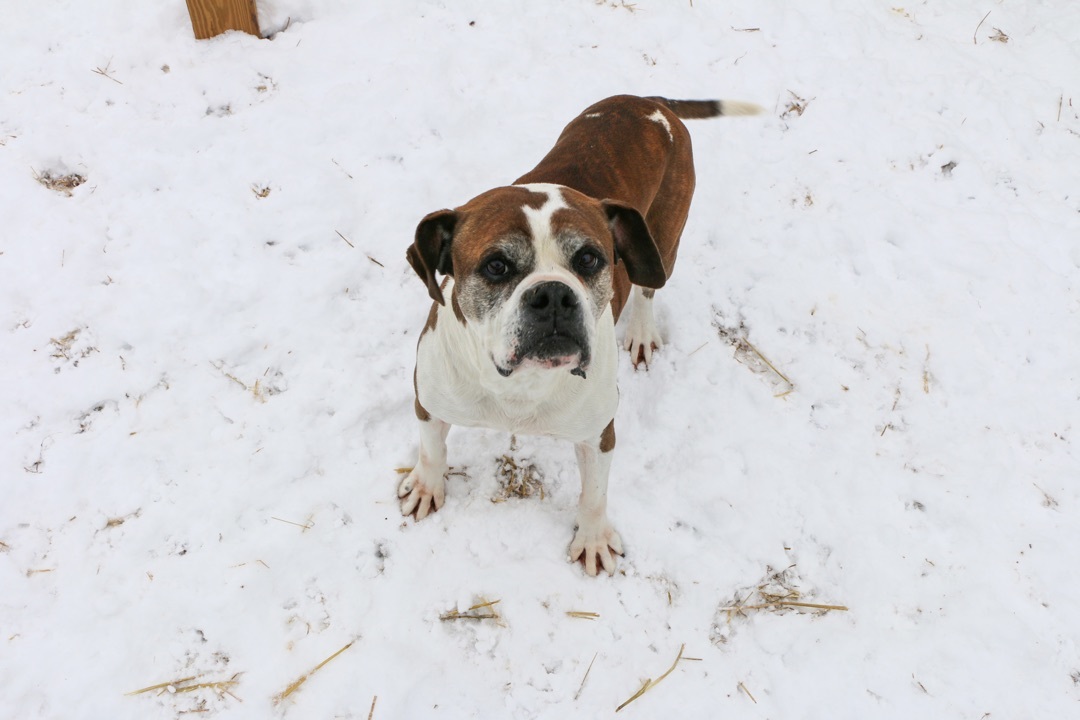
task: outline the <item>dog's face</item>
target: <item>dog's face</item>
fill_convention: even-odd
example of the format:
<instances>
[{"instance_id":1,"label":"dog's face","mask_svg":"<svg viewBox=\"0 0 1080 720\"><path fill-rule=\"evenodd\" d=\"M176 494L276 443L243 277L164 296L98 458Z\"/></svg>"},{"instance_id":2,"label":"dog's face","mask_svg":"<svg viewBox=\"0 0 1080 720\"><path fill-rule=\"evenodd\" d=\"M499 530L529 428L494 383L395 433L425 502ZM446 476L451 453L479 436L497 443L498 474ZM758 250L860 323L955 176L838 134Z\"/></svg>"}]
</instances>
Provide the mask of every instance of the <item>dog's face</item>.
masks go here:
<instances>
[{"instance_id":1,"label":"dog's face","mask_svg":"<svg viewBox=\"0 0 1080 720\"><path fill-rule=\"evenodd\" d=\"M459 208L431 213L420 224L407 257L437 302L446 302L434 276L436 270L455 279L450 303L458 319L475 333L500 375L508 376L520 369L566 369L583 376L589 366L597 326L612 299L612 279L618 262L624 263L632 281L646 287L661 287L666 277L659 254L642 217L635 210L616 203L597 201L571 189L552 185L526 185L497 188L479 196Z\"/></svg>"}]
</instances>

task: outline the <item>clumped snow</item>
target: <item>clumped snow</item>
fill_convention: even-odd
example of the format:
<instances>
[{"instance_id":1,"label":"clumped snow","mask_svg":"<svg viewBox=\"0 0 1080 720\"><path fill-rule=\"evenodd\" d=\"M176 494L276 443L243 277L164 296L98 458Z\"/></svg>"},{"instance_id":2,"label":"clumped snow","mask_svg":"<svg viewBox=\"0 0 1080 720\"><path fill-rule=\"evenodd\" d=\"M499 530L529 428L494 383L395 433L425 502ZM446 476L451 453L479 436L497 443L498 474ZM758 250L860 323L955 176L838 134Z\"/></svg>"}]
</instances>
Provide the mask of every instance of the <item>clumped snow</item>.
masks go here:
<instances>
[{"instance_id":1,"label":"clumped snow","mask_svg":"<svg viewBox=\"0 0 1080 720\"><path fill-rule=\"evenodd\" d=\"M8 7L0 38L0 179L4 200L0 258L0 716L14 718L369 718L606 717L686 650L672 673L620 712L624 717L861 718L1068 718L1080 710L1080 464L1076 448L1080 402L1080 8L1074 3L655 2L354 2L303 0L259 3L266 40L234 33L195 42L183 3L32 3ZM760 102L766 116L691 122L699 185L672 282L656 296L664 346L645 373L624 359L609 512L628 549L615 577L588 578L566 559L578 489L572 449L555 441L461 428L451 432L448 504L419 525L399 516L395 471L416 460L411 363L430 300L403 258L417 220L528 171L571 118L596 100L619 92ZM505 459L534 473L542 492L506 493ZM439 619L490 600L498 620ZM777 606L786 599L848 610Z\"/></svg>"}]
</instances>

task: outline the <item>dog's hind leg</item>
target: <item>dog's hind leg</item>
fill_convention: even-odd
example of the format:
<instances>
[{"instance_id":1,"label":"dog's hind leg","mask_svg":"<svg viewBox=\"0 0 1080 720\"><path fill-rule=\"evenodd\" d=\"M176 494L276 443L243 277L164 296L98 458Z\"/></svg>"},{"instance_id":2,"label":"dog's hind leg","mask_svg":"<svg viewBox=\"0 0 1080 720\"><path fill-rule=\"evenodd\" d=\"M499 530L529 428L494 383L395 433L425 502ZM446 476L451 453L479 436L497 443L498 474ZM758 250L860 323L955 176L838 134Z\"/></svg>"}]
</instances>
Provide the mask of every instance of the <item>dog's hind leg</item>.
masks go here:
<instances>
[{"instance_id":1,"label":"dog's hind leg","mask_svg":"<svg viewBox=\"0 0 1080 720\"><path fill-rule=\"evenodd\" d=\"M669 120L674 141L672 152L659 191L645 216L646 223L654 239L662 261L666 277L670 278L673 272L681 237L685 226L696 182L689 134L678 120ZM634 285L629 299L628 318L623 346L629 352L635 369L643 362L647 368L652 360L653 352L662 347L662 340L656 325L653 306L655 290Z\"/></svg>"}]
</instances>

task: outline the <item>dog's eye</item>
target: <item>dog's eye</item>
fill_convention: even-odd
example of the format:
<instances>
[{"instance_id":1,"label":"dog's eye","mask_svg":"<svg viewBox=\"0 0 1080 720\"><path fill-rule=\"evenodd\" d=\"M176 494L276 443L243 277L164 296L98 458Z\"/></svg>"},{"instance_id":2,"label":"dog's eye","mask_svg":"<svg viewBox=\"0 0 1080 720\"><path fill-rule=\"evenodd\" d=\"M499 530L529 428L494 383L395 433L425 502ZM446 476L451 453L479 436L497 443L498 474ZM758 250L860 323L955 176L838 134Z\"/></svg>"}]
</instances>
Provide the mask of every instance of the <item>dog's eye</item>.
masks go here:
<instances>
[{"instance_id":1,"label":"dog's eye","mask_svg":"<svg viewBox=\"0 0 1080 720\"><path fill-rule=\"evenodd\" d=\"M593 252L587 250L578 254L574 262L575 267L582 275L589 275L594 273L601 268L601 260L599 255Z\"/></svg>"},{"instance_id":2,"label":"dog's eye","mask_svg":"<svg viewBox=\"0 0 1080 720\"><path fill-rule=\"evenodd\" d=\"M483 273L489 280L499 280L505 278L509 273L511 268L508 262L500 258L494 258L486 262L483 268Z\"/></svg>"}]
</instances>

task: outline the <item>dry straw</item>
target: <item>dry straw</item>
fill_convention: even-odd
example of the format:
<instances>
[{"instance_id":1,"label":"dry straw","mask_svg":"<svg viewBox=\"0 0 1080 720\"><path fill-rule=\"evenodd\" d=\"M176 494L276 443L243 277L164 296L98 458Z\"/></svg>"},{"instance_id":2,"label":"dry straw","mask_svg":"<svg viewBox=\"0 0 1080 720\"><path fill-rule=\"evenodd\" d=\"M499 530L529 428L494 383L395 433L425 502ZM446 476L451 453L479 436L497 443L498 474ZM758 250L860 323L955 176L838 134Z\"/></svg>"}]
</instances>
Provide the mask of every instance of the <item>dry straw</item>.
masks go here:
<instances>
[{"instance_id":1,"label":"dry straw","mask_svg":"<svg viewBox=\"0 0 1080 720\"><path fill-rule=\"evenodd\" d=\"M338 656L354 644L355 640L350 642L318 664L309 672L301 676L287 687L284 691L274 696L273 702L276 706L294 692L313 675Z\"/></svg>"},{"instance_id":2,"label":"dry straw","mask_svg":"<svg viewBox=\"0 0 1080 720\"><path fill-rule=\"evenodd\" d=\"M497 461L496 473L499 484L499 491L490 499L494 503L502 503L511 498L526 499L538 495L541 501L545 499L545 495L542 475L533 463L525 464L505 453ZM515 447L512 442L511 451Z\"/></svg>"},{"instance_id":3,"label":"dry straw","mask_svg":"<svg viewBox=\"0 0 1080 720\"><path fill-rule=\"evenodd\" d=\"M782 390L773 396L781 399L796 390L793 381L786 375L755 346L748 339L748 330L745 325L741 323L737 326L728 326L723 323L722 318L718 316L713 323L720 337L731 345L734 349L734 356L737 361L747 366L753 373L772 376L771 384Z\"/></svg>"},{"instance_id":4,"label":"dry straw","mask_svg":"<svg viewBox=\"0 0 1080 720\"><path fill-rule=\"evenodd\" d=\"M826 612L833 611L848 611L848 607L843 605L814 603L801 600L801 593L795 586L792 572L796 565L792 565L782 571L774 571L770 568L764 580L760 582L756 588L740 600L737 595L733 605L719 609L727 613L728 623L736 615L745 616L747 611L764 610L781 611L785 609L802 609ZM754 597L754 603L749 602Z\"/></svg>"},{"instance_id":5,"label":"dry straw","mask_svg":"<svg viewBox=\"0 0 1080 720\"><path fill-rule=\"evenodd\" d=\"M465 620L493 620L501 624L501 616L494 610L494 606L501 600L495 600L493 601L484 601L470 607L464 611L452 610L439 616L441 621Z\"/></svg>"},{"instance_id":6,"label":"dry straw","mask_svg":"<svg viewBox=\"0 0 1080 720\"><path fill-rule=\"evenodd\" d=\"M631 697L616 708L616 712L620 711L632 702L639 698L658 684L674 671L680 661L684 659L691 659L683 657L683 652L685 648L685 643L680 648L678 655L669 669L655 680L650 679L646 679L641 688Z\"/></svg>"},{"instance_id":7,"label":"dry straw","mask_svg":"<svg viewBox=\"0 0 1080 720\"><path fill-rule=\"evenodd\" d=\"M176 694L193 692L205 689L213 690L220 695L227 694L235 699L240 700L231 690L239 683L239 678L242 673L237 672L228 680L194 683L199 676L191 676L172 681L157 684L126 693L127 697L159 690L159 694L167 692Z\"/></svg>"},{"instance_id":8,"label":"dry straw","mask_svg":"<svg viewBox=\"0 0 1080 720\"><path fill-rule=\"evenodd\" d=\"M585 673L577 691L575 694L573 699L576 701L579 697L585 685L585 683L591 671L591 669L599 653L595 653Z\"/></svg>"},{"instance_id":9,"label":"dry straw","mask_svg":"<svg viewBox=\"0 0 1080 720\"><path fill-rule=\"evenodd\" d=\"M71 173L64 175L54 175L49 171L40 174L32 170L35 180L48 189L61 192L68 196L72 196L72 190L86 182L86 177L76 173Z\"/></svg>"}]
</instances>

